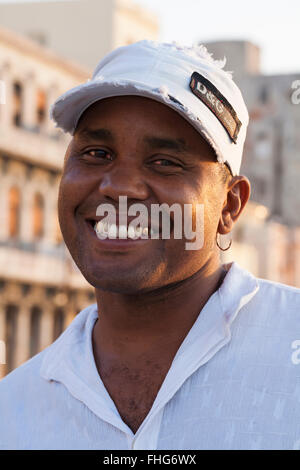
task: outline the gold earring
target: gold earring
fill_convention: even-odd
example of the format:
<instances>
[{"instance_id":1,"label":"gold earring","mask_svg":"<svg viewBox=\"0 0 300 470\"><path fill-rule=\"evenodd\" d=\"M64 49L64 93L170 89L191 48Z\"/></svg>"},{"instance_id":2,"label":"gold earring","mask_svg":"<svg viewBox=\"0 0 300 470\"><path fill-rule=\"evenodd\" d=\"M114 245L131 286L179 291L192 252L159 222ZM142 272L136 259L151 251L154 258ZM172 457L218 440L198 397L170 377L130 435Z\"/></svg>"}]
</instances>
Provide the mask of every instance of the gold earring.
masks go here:
<instances>
[{"instance_id":1,"label":"gold earring","mask_svg":"<svg viewBox=\"0 0 300 470\"><path fill-rule=\"evenodd\" d=\"M219 249L223 251L227 251L231 246L232 242L232 237L229 243L228 247L224 248L222 248L219 244L217 239L218 233L216 235L216 243Z\"/></svg>"}]
</instances>

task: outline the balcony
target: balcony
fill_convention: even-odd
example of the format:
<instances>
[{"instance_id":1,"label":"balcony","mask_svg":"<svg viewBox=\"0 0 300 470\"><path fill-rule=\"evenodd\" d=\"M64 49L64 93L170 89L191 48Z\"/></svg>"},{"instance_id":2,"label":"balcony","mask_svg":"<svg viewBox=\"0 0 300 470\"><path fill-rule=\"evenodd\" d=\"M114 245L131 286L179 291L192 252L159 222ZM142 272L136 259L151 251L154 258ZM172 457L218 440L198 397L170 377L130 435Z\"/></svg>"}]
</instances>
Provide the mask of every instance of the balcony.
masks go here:
<instances>
[{"instance_id":1,"label":"balcony","mask_svg":"<svg viewBox=\"0 0 300 470\"><path fill-rule=\"evenodd\" d=\"M62 170L64 155L70 138L62 134L57 133L52 136L42 132L38 132L34 129L30 130L20 127L9 126L9 127L0 126L0 148L2 152L12 155L36 165L46 167L53 170Z\"/></svg>"},{"instance_id":2,"label":"balcony","mask_svg":"<svg viewBox=\"0 0 300 470\"><path fill-rule=\"evenodd\" d=\"M64 245L61 245L56 247L43 244L31 244L15 241L1 241L0 246L0 277L5 279L16 280L20 282L44 284L55 286L75 288L86 288L91 287L82 275L72 260Z\"/></svg>"}]
</instances>

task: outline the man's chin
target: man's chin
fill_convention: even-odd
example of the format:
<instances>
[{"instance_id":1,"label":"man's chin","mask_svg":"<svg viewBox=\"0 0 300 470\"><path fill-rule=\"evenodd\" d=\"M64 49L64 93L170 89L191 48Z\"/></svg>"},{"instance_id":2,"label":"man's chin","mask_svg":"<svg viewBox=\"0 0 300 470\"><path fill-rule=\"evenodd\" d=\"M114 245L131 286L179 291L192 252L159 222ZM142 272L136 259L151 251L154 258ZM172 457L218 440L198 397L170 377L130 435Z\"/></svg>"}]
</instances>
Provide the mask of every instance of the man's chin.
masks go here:
<instances>
[{"instance_id":1,"label":"man's chin","mask_svg":"<svg viewBox=\"0 0 300 470\"><path fill-rule=\"evenodd\" d=\"M136 295L149 292L158 286L154 285L158 282L157 276L155 276L155 269L147 272L143 268L131 269L126 268L122 269L119 265L118 268L113 270L105 269L99 269L99 267L92 269L83 269L79 268L82 274L86 278L87 282L97 289L114 293L128 295Z\"/></svg>"},{"instance_id":2,"label":"man's chin","mask_svg":"<svg viewBox=\"0 0 300 470\"><path fill-rule=\"evenodd\" d=\"M138 280L133 281L121 279L99 279L99 277L90 276L85 278L96 290L109 292L117 294L126 295L139 295L153 290L153 286L143 284Z\"/></svg>"}]
</instances>

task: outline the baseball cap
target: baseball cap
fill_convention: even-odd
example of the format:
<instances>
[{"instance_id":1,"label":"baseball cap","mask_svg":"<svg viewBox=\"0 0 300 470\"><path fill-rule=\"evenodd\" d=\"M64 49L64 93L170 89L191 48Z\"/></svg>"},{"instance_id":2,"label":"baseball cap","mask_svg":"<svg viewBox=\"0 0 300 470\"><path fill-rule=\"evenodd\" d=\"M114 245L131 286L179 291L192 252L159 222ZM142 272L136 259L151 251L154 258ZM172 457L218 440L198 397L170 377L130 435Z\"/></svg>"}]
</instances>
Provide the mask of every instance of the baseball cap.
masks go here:
<instances>
[{"instance_id":1,"label":"baseball cap","mask_svg":"<svg viewBox=\"0 0 300 470\"><path fill-rule=\"evenodd\" d=\"M172 108L184 118L202 135L215 151L217 160L228 165L233 175L239 175L246 132L249 119L248 112L239 88L233 81L231 72L224 71L225 60L214 60L204 45L186 46L175 43L162 43L144 40L129 45L120 47L107 54L98 64L90 80L62 94L51 107L50 114L57 127L73 135L80 118L86 109L94 103L102 99L116 96L133 95L151 98Z\"/></svg>"}]
</instances>

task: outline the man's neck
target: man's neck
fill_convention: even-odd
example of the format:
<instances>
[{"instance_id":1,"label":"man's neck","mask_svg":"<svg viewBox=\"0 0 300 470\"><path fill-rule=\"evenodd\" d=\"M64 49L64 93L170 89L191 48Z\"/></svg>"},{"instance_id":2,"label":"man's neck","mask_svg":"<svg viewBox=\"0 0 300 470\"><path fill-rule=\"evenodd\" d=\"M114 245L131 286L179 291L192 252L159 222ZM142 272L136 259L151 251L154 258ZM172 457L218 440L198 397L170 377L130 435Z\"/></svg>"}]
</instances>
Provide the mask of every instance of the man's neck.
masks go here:
<instances>
[{"instance_id":1,"label":"man's neck","mask_svg":"<svg viewBox=\"0 0 300 470\"><path fill-rule=\"evenodd\" d=\"M184 281L160 290L141 295L123 295L101 291L96 291L99 314L96 324L93 330L93 348L96 366L105 387L115 404L121 417L134 433L138 430L153 405L156 396L170 368L175 355L208 299L219 287L226 273L219 264L213 269L203 269L195 275Z\"/></svg>"},{"instance_id":2,"label":"man's neck","mask_svg":"<svg viewBox=\"0 0 300 470\"><path fill-rule=\"evenodd\" d=\"M174 285L142 295L126 295L104 291L96 290L96 294L99 316L93 331L93 345L96 362L104 357L108 357L130 361L140 356L152 355L163 361L173 357L196 320L199 314L211 295L218 289L223 280L226 273L220 264L213 269L205 267L190 278Z\"/></svg>"}]
</instances>

